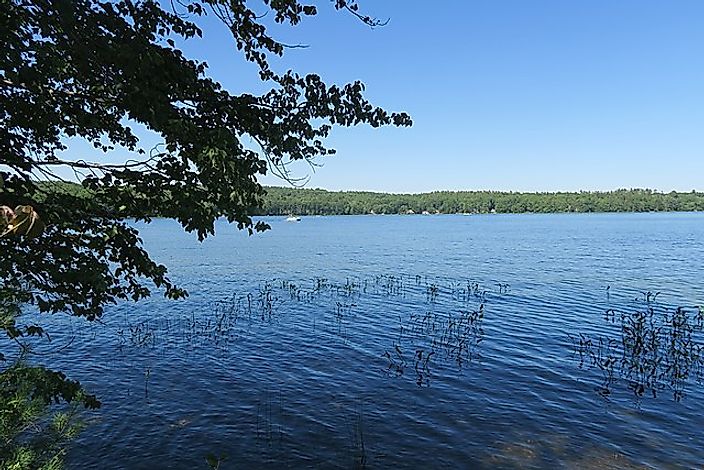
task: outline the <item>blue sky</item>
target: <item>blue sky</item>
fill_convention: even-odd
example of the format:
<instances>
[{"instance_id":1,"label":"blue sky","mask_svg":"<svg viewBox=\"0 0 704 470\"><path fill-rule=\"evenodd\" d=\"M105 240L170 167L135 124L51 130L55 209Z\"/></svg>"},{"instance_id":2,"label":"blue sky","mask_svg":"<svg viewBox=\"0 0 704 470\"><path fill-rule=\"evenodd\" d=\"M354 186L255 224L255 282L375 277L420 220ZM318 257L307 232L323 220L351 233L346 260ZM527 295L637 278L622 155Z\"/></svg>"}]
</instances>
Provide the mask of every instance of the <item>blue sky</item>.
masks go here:
<instances>
[{"instance_id":1,"label":"blue sky","mask_svg":"<svg viewBox=\"0 0 704 470\"><path fill-rule=\"evenodd\" d=\"M410 112L414 120L413 128L336 128L329 142L339 154L319 160L324 165L312 173L307 165L293 167L298 175L311 174L308 186L337 190L372 190L394 192L489 189L523 191L594 190L639 187L668 191L704 190L704 1L606 0L583 1L545 0L442 1L360 0L361 9L375 16L390 19L389 25L372 30L344 12L335 12L329 0L318 1L320 14L296 27L276 26L271 31L283 42L308 44L309 48L288 50L284 59L275 61L275 68L319 73L330 84L360 79L366 84L368 98L387 109ZM262 90L254 68L243 63L226 31L214 20L206 24L204 40L185 43L185 54L208 61L210 74L233 92ZM265 184L285 185L281 180L266 176Z\"/></svg>"}]
</instances>

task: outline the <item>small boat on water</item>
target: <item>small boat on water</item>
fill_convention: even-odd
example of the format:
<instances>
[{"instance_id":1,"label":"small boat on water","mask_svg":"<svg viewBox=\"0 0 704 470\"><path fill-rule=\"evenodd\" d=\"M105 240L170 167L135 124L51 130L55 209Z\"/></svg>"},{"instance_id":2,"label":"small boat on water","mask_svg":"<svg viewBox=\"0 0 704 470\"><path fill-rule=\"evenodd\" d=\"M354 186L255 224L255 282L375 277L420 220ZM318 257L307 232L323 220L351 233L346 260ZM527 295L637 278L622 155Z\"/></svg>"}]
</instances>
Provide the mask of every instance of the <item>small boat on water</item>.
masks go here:
<instances>
[{"instance_id":1,"label":"small boat on water","mask_svg":"<svg viewBox=\"0 0 704 470\"><path fill-rule=\"evenodd\" d=\"M299 216L295 216L291 215L285 220L288 222L300 222L301 218Z\"/></svg>"}]
</instances>

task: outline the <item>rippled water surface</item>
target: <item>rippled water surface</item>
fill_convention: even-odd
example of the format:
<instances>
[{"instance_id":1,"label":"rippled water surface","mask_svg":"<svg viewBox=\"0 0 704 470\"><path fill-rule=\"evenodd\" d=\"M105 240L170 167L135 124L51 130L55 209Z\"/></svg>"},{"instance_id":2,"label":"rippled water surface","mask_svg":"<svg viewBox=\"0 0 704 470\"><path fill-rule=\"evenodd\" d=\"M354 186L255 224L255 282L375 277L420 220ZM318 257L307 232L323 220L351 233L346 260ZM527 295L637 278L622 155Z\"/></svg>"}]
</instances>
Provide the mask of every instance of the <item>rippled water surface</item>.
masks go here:
<instances>
[{"instance_id":1,"label":"rippled water surface","mask_svg":"<svg viewBox=\"0 0 704 470\"><path fill-rule=\"evenodd\" d=\"M140 228L147 249L191 295L186 301L166 301L157 295L145 302L113 306L99 325L57 318L50 350L76 337L70 346L44 360L64 369L101 397L103 408L89 417L89 426L71 449L67 463L73 468L207 468L205 455L224 457L220 468L318 467L323 468L454 468L541 467L560 468L699 467L704 461L701 326L704 300L704 216L700 214L623 214L613 215L374 216L306 217L298 224L271 217L272 231L249 238L222 223L216 236L200 244L173 222L160 220Z\"/></svg>"}]
</instances>

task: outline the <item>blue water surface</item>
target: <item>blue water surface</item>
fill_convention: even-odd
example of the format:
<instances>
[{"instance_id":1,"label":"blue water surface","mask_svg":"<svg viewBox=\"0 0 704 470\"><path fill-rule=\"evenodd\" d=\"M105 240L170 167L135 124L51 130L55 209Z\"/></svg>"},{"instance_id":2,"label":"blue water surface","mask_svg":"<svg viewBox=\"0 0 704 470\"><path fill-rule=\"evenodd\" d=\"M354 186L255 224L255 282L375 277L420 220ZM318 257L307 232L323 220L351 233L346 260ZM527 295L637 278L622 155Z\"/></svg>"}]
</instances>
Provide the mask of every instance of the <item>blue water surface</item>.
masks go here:
<instances>
[{"instance_id":1,"label":"blue water surface","mask_svg":"<svg viewBox=\"0 0 704 470\"><path fill-rule=\"evenodd\" d=\"M171 279L191 293L187 300L169 302L158 293L146 301L109 307L101 323L54 318L53 339L41 361L67 371L103 400L100 411L86 415L88 426L69 451L68 468L207 468L206 455L223 458L220 468L515 468L697 467L704 463L704 388L700 383L698 305L704 304L704 215L688 213L644 214L481 215L304 217L298 224L267 217L272 230L251 237L219 222L216 235L202 243L168 219L138 226L149 254L169 268ZM639 348L628 336L638 314L660 339L656 350ZM671 331L678 307L687 325L690 344Z\"/></svg>"}]
</instances>

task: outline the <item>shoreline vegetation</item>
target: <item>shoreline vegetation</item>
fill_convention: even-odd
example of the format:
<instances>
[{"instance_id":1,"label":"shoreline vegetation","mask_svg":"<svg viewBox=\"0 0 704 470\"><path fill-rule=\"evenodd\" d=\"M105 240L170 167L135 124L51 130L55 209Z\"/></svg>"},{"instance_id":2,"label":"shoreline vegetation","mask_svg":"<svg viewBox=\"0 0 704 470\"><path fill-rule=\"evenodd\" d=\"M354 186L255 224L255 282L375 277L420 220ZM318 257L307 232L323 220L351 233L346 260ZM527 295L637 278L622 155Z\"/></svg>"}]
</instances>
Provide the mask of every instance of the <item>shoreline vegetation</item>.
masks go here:
<instances>
[{"instance_id":1,"label":"shoreline vegetation","mask_svg":"<svg viewBox=\"0 0 704 470\"><path fill-rule=\"evenodd\" d=\"M499 213L551 213L630 212L683 212L704 211L704 192L674 192L664 193L648 189L622 189L605 192L583 192L530 193L487 191L442 191L412 194L399 194L353 191L329 191L321 189L265 187L267 193L261 208L253 211L251 215L347 215L380 214L476 214Z\"/></svg>"},{"instance_id":2,"label":"shoreline vegetation","mask_svg":"<svg viewBox=\"0 0 704 470\"><path fill-rule=\"evenodd\" d=\"M266 186L261 207L251 207L248 212L252 216L366 215L417 214L479 214L502 213L509 214L532 213L603 213L626 212L691 212L704 211L704 192L673 192L665 193L647 189L623 189L601 192L582 191L578 192L539 192L531 193L492 191L440 191L425 193L399 194L361 191L330 191L322 189L294 188ZM82 198L90 198L91 192L77 183L57 182L40 184L42 194L37 198L58 197L62 194ZM131 208L121 207L119 211L128 216L132 215ZM164 214L152 214L158 218Z\"/></svg>"}]
</instances>

